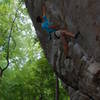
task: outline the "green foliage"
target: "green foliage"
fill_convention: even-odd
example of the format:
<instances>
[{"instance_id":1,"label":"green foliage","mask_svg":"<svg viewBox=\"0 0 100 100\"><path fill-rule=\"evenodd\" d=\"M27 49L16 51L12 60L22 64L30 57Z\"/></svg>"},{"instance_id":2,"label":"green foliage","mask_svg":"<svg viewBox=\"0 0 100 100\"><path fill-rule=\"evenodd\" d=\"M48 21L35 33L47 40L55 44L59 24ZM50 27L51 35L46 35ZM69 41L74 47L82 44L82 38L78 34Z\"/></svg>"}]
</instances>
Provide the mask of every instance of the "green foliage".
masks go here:
<instances>
[{"instance_id":1,"label":"green foliage","mask_svg":"<svg viewBox=\"0 0 100 100\"><path fill-rule=\"evenodd\" d=\"M33 60L33 63L31 60L27 61L25 65L23 66L25 67L19 68L17 67L12 70L10 69L8 69L1 80L0 87L0 97L4 98L2 99L0 100L35 100L36 97L36 100L40 100L39 99L41 93L43 96L43 100L54 100L55 96L55 86L56 82L55 81L55 77L53 72L50 67L50 66L45 58L44 57L36 61ZM67 96L65 95L67 95L65 91L63 89L61 85L60 86L60 97L61 99L59 100L66 100Z\"/></svg>"},{"instance_id":2,"label":"green foliage","mask_svg":"<svg viewBox=\"0 0 100 100\"><path fill-rule=\"evenodd\" d=\"M32 28L32 24L30 21L28 16L27 11L23 3L20 3L21 0L0 0L0 65L3 69L6 66L7 62L6 60L7 50L8 37L11 29L12 23L14 24L13 27L11 35L10 45L9 52L9 58L10 64L7 70L3 73L3 77L0 80L0 100L39 100L41 94L43 96L43 100L54 100L55 96L55 86L56 82L55 80L55 76L53 72L44 55L37 38L34 29ZM67 96L65 95L67 95L60 83L60 100L66 100ZM16 19L14 23L13 22L13 21L16 15ZM18 12L16 12L16 10L18 7Z\"/></svg>"},{"instance_id":3,"label":"green foliage","mask_svg":"<svg viewBox=\"0 0 100 100\"><path fill-rule=\"evenodd\" d=\"M0 0L0 4L10 3L11 0Z\"/></svg>"}]
</instances>

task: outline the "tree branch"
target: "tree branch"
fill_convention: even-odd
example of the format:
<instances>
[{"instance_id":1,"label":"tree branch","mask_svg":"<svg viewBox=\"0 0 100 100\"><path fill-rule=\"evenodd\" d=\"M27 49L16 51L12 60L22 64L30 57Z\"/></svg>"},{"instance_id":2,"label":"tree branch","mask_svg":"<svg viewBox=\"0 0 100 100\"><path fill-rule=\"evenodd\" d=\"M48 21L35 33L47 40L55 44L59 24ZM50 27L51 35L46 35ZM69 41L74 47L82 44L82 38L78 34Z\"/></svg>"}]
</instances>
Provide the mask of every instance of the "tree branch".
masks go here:
<instances>
[{"instance_id":1,"label":"tree branch","mask_svg":"<svg viewBox=\"0 0 100 100\"><path fill-rule=\"evenodd\" d=\"M9 34L8 39L7 47L8 45L7 50L7 54L6 59L7 63L5 67L5 68L2 69L2 73L7 69L10 63L9 61L9 57L10 47L10 42L12 35L12 33L15 21L16 21L18 11L21 6L20 5L16 10L15 16L12 22L12 23ZM20 4L21 5L21 1Z\"/></svg>"}]
</instances>

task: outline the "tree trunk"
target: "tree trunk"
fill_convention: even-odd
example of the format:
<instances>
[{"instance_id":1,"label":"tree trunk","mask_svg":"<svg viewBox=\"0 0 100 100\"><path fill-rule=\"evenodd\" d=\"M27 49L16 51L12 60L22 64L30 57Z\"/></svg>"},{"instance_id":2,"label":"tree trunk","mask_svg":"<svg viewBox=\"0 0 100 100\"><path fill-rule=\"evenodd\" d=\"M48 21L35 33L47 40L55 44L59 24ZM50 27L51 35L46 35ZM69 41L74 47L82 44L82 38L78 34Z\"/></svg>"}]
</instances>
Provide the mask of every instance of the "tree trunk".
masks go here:
<instances>
[{"instance_id":1,"label":"tree trunk","mask_svg":"<svg viewBox=\"0 0 100 100\"><path fill-rule=\"evenodd\" d=\"M59 100L59 81L57 75L56 76L56 100Z\"/></svg>"},{"instance_id":2,"label":"tree trunk","mask_svg":"<svg viewBox=\"0 0 100 100\"><path fill-rule=\"evenodd\" d=\"M42 47L47 58L49 62L52 66L56 74L68 88L69 94L71 98L71 100L100 100L100 33L100 0L25 0L25 3L28 10L30 16L37 32L37 35L40 41ZM49 20L53 21L53 20L60 24L61 28L67 26L66 29L74 34L75 34L80 31L80 35L77 40L73 39L65 40L69 42L69 55L70 55L72 59L65 59L64 52L61 39L57 39L52 32L52 40L48 40L48 34L44 31L41 29L41 25L36 22L36 17L40 15L42 15L41 6L44 2L45 4L47 9L46 10L46 15L48 16ZM55 62L56 66L53 66Z\"/></svg>"}]
</instances>

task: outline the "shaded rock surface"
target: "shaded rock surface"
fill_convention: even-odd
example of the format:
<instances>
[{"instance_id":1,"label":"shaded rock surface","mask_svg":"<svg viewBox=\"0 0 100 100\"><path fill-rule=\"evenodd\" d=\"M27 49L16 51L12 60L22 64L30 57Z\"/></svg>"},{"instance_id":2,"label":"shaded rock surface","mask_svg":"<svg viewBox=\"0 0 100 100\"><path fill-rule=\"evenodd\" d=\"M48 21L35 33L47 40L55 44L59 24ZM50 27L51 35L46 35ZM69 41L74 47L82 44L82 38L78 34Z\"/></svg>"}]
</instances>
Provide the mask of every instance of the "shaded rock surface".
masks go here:
<instances>
[{"instance_id":1,"label":"shaded rock surface","mask_svg":"<svg viewBox=\"0 0 100 100\"><path fill-rule=\"evenodd\" d=\"M55 72L62 81L67 88L68 89L71 100L100 100L100 0L25 0L25 3L36 30L38 38L39 38L41 45L48 60ZM37 16L42 14L41 9L41 5L45 2L47 10L47 15L50 21L55 21L55 23L59 23L62 27L67 27L68 31L70 31L74 33L80 32L80 36L77 40L71 39L70 38L69 47L70 51L69 54L72 58L71 60L69 59L65 59L61 40L60 39L56 39L56 38L53 33L52 36L52 40L48 41L48 35L45 31L41 30L41 26L40 25L36 23L36 18Z\"/></svg>"}]
</instances>

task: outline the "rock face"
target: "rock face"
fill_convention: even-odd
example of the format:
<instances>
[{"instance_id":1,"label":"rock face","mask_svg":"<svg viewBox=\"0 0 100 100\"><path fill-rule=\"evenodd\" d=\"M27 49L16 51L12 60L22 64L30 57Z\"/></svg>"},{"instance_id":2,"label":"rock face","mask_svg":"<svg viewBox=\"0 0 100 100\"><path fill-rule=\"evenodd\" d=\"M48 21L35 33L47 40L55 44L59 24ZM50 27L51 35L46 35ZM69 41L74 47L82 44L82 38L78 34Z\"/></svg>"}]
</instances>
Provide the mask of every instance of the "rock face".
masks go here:
<instances>
[{"instance_id":1,"label":"rock face","mask_svg":"<svg viewBox=\"0 0 100 100\"><path fill-rule=\"evenodd\" d=\"M62 81L65 87L68 89L71 100L100 100L100 0L25 0L25 3L36 30L37 31L37 35L40 41L41 45L48 60L57 75ZM36 23L36 18L37 16L42 14L41 10L41 6L44 2L46 5L47 14L48 18L52 21L56 21L56 23L58 23L63 27L67 27L68 31L70 31L74 33L80 32L80 34L81 34L77 40L71 39L69 41L69 55L73 58L71 59L65 59L61 39L56 39L56 38L53 33L52 36L52 40L48 40L48 35L45 31L41 30L41 26L40 25Z\"/></svg>"}]
</instances>

